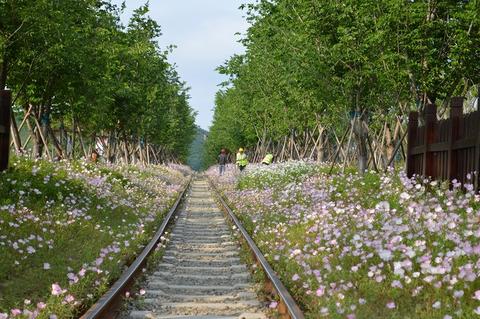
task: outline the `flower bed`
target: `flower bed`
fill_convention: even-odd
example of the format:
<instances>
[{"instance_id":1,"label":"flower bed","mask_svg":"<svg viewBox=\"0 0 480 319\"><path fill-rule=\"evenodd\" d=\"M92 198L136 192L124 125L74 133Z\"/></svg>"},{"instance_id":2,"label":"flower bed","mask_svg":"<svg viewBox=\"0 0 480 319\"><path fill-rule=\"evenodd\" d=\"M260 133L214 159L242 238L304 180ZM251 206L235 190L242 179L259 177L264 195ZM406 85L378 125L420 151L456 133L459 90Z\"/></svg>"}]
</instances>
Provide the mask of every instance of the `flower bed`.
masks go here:
<instances>
[{"instance_id":1,"label":"flower bed","mask_svg":"<svg viewBox=\"0 0 480 319\"><path fill-rule=\"evenodd\" d=\"M352 171L329 175L327 166L296 162L263 167L251 165L249 171L241 175L232 169L220 178L213 167L208 174L228 198L235 212L297 301L305 311L307 318L471 318L480 317L480 214L479 195L474 193L471 186L467 185L468 192L460 192L458 182L452 190L436 182L411 180L402 173L389 172L385 174L367 173L363 178Z\"/></svg>"},{"instance_id":2,"label":"flower bed","mask_svg":"<svg viewBox=\"0 0 480 319\"><path fill-rule=\"evenodd\" d=\"M187 181L187 176L172 168L159 166L142 169L133 166L123 167L90 164L83 162L70 163L66 162L56 163L15 159L12 169L0 175L0 318L70 318L84 310L103 294L149 240Z\"/></svg>"}]
</instances>

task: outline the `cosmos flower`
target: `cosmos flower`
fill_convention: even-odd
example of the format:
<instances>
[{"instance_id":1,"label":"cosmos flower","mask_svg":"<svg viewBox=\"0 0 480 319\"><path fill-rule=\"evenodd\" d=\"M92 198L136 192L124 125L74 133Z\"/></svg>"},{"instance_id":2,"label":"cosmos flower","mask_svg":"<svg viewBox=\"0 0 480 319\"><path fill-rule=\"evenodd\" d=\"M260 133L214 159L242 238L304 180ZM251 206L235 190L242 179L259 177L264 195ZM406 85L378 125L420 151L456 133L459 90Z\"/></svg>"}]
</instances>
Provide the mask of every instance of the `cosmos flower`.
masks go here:
<instances>
[{"instance_id":1,"label":"cosmos flower","mask_svg":"<svg viewBox=\"0 0 480 319\"><path fill-rule=\"evenodd\" d=\"M269 308L273 309L277 307L278 303L276 301L272 301L269 305Z\"/></svg>"},{"instance_id":2,"label":"cosmos flower","mask_svg":"<svg viewBox=\"0 0 480 319\"><path fill-rule=\"evenodd\" d=\"M396 306L394 302L392 301L391 301L387 303L386 306L388 309L392 309L396 308Z\"/></svg>"}]
</instances>

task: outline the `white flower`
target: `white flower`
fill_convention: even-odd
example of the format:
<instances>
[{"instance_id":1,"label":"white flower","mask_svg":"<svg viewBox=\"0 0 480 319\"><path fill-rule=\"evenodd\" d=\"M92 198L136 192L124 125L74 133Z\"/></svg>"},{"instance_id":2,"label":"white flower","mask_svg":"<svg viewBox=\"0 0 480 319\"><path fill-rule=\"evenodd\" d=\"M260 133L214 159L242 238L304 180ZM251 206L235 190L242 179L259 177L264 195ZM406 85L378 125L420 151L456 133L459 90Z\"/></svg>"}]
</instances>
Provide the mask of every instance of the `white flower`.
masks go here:
<instances>
[{"instance_id":1,"label":"white flower","mask_svg":"<svg viewBox=\"0 0 480 319\"><path fill-rule=\"evenodd\" d=\"M400 198L406 200L410 199L411 197L408 193L404 192L403 191L400 195Z\"/></svg>"},{"instance_id":2,"label":"white flower","mask_svg":"<svg viewBox=\"0 0 480 319\"><path fill-rule=\"evenodd\" d=\"M380 250L378 253L381 259L385 261L388 261L392 259L392 255L391 251L387 250Z\"/></svg>"}]
</instances>

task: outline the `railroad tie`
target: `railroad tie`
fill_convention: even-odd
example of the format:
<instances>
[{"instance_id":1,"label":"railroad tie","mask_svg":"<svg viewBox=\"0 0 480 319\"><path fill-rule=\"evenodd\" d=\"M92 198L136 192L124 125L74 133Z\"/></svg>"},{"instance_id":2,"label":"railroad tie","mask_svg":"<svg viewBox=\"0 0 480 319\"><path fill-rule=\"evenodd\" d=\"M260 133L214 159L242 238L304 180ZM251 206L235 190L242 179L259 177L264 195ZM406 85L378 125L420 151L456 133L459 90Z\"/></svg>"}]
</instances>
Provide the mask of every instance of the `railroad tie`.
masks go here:
<instances>
[{"instance_id":1,"label":"railroad tie","mask_svg":"<svg viewBox=\"0 0 480 319\"><path fill-rule=\"evenodd\" d=\"M259 301L249 272L246 266L240 259L240 249L234 238L224 216L216 204L205 180L198 179L194 181L184 208L180 213L174 227L162 261L157 265L155 271L147 277L144 287L146 293L143 299L135 303L123 318L141 319L266 319L264 303Z\"/></svg>"}]
</instances>

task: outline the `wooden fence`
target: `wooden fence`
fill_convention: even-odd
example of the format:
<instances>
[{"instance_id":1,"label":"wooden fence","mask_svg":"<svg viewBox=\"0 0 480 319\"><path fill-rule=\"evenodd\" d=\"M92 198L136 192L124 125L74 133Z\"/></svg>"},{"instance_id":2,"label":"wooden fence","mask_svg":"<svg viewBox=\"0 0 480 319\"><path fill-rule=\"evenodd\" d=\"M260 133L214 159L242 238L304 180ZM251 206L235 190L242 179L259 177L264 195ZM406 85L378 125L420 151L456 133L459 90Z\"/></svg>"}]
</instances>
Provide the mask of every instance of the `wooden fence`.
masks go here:
<instances>
[{"instance_id":1,"label":"wooden fence","mask_svg":"<svg viewBox=\"0 0 480 319\"><path fill-rule=\"evenodd\" d=\"M463 107L464 97L455 97L451 99L450 110L450 118L437 121L437 109L435 104L430 104L425 107L422 126L419 126L419 119L418 112L410 112L409 116L408 133L407 170L407 176L419 175L441 180L456 180L460 182L474 184L475 188L479 189L478 178L473 172L479 172L480 166L480 110L463 115ZM471 181L466 177L471 175Z\"/></svg>"},{"instance_id":2,"label":"wooden fence","mask_svg":"<svg viewBox=\"0 0 480 319\"><path fill-rule=\"evenodd\" d=\"M11 92L8 90L0 90L0 172L8 168L9 153L10 131L11 109L10 105L11 103Z\"/></svg>"}]
</instances>

